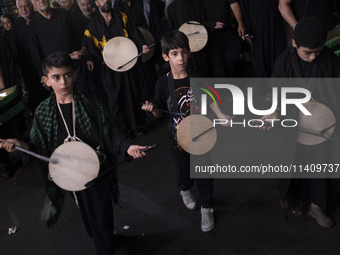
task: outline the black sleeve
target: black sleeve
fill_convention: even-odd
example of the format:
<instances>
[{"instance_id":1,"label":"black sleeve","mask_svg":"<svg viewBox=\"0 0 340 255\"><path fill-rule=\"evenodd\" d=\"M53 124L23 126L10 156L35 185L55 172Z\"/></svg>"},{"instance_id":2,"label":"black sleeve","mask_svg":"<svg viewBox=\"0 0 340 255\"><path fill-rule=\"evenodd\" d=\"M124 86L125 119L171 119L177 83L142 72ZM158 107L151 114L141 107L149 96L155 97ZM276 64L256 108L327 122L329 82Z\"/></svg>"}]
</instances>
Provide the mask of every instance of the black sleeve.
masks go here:
<instances>
[{"instance_id":1,"label":"black sleeve","mask_svg":"<svg viewBox=\"0 0 340 255\"><path fill-rule=\"evenodd\" d=\"M77 23L76 24L75 17L73 17L71 12L66 10L65 11L65 18L66 16L67 23L69 27L73 33L75 42L76 47L77 45L77 51L78 49L79 51L82 40L82 33L81 29Z\"/></svg>"},{"instance_id":2,"label":"black sleeve","mask_svg":"<svg viewBox=\"0 0 340 255\"><path fill-rule=\"evenodd\" d=\"M41 46L36 35L35 31L35 27L32 23L32 20L29 24L29 28L30 36L29 41L31 54L31 58L35 69L40 76L41 77L43 76L42 67L43 54L41 50Z\"/></svg>"}]
</instances>

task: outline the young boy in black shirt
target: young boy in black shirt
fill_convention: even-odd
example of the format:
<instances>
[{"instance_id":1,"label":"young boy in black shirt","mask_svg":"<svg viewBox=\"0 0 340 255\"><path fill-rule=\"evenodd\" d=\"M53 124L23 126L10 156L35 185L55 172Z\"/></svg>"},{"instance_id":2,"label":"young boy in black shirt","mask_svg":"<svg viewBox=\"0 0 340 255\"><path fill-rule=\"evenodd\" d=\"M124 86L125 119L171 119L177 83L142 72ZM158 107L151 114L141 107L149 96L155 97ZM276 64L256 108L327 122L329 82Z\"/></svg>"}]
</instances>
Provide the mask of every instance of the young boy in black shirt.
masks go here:
<instances>
[{"instance_id":1,"label":"young boy in black shirt","mask_svg":"<svg viewBox=\"0 0 340 255\"><path fill-rule=\"evenodd\" d=\"M189 44L186 35L179 31L170 31L163 36L161 43L162 51L162 55L165 61L169 62L171 69L169 73L159 78L156 84L155 93L155 97L153 103L146 101L142 108L144 110L152 113L157 119L162 113L156 109L161 109L178 113L184 113L188 116L192 112L200 113L200 110L196 103L194 95L190 87L190 77L186 69L190 52ZM178 145L176 132L178 124L185 118L181 115L171 114L170 119L170 130L171 134L170 143L172 156L175 162L177 177L177 184L185 206L190 210L196 209L196 202L190 190L194 183L195 179L190 179L190 154L186 152ZM213 179L196 179L202 204L201 211L202 216L201 225L202 232L207 232L213 229L215 225L213 214L213 210L211 207L213 196ZM174 102L172 95L177 96ZM173 81L173 87L168 85ZM176 110L176 104L178 107Z\"/></svg>"}]
</instances>

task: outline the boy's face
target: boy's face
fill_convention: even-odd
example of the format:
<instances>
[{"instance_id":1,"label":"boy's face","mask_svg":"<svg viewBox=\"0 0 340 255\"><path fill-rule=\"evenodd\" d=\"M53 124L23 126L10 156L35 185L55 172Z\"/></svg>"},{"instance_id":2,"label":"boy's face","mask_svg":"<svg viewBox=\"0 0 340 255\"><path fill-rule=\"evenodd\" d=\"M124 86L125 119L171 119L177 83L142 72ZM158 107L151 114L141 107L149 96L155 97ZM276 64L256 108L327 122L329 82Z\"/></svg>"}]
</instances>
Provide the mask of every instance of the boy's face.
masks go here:
<instances>
[{"instance_id":1,"label":"boy's face","mask_svg":"<svg viewBox=\"0 0 340 255\"><path fill-rule=\"evenodd\" d=\"M302 47L304 46L297 47L297 46L294 40L292 42L293 47L295 47L299 56L302 60L306 62L311 63L319 56L322 51L324 47L323 45L319 47L312 49L307 48L309 47Z\"/></svg>"},{"instance_id":2,"label":"boy's face","mask_svg":"<svg viewBox=\"0 0 340 255\"><path fill-rule=\"evenodd\" d=\"M162 55L164 60L168 62L169 62L172 71L174 72L186 70L186 68L189 56L190 56L190 51L180 48L176 48L178 49L171 49L167 55L163 53Z\"/></svg>"},{"instance_id":3,"label":"boy's face","mask_svg":"<svg viewBox=\"0 0 340 255\"><path fill-rule=\"evenodd\" d=\"M47 76L43 76L43 80L47 86L51 87L54 91L56 95L57 98L65 97L71 95L73 95L73 84L76 77L76 72L73 71L72 67L54 67L50 69Z\"/></svg>"}]
</instances>

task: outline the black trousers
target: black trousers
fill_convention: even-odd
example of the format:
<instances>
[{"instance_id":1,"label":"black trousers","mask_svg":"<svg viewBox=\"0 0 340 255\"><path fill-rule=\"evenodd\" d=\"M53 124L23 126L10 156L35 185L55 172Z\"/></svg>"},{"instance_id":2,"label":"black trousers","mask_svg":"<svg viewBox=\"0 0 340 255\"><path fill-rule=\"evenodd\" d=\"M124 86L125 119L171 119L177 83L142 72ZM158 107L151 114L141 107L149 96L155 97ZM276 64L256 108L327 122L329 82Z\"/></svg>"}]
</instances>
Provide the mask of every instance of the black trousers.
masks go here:
<instances>
[{"instance_id":1,"label":"black trousers","mask_svg":"<svg viewBox=\"0 0 340 255\"><path fill-rule=\"evenodd\" d=\"M184 191L189 190L194 184L195 180L197 184L202 205L203 208L207 208L211 207L213 198L213 179L191 179L190 176L190 154L184 151L179 150L177 147L177 143L174 139L170 138L170 143L171 153L175 164L176 172L177 185L180 191Z\"/></svg>"},{"instance_id":2,"label":"black trousers","mask_svg":"<svg viewBox=\"0 0 340 255\"><path fill-rule=\"evenodd\" d=\"M332 188L332 179L311 179L305 178L307 179L282 179L278 180L279 188L283 199L286 200L291 208L295 207L297 201L302 201L317 204L322 210L327 210L330 205L330 199L333 195ZM332 162L330 156L332 153L328 141L317 145L309 146L298 144L297 145L295 160L295 164L304 166L312 163L315 164L320 164Z\"/></svg>"},{"instance_id":3,"label":"black trousers","mask_svg":"<svg viewBox=\"0 0 340 255\"><path fill-rule=\"evenodd\" d=\"M113 212L112 191L111 182L110 178L101 178L91 186L87 189L76 193L79 204L80 211L83 219L84 224L89 234L93 239L97 253L99 255L110 255L114 254L114 221Z\"/></svg>"},{"instance_id":4,"label":"black trousers","mask_svg":"<svg viewBox=\"0 0 340 255\"><path fill-rule=\"evenodd\" d=\"M210 69L211 67L211 73L213 77L230 77L234 70L236 64L239 59L239 57L241 50L241 46L239 41L237 37L232 33L227 34L228 38L227 40L221 40L221 38L215 35L210 38L207 46L208 50Z\"/></svg>"}]
</instances>

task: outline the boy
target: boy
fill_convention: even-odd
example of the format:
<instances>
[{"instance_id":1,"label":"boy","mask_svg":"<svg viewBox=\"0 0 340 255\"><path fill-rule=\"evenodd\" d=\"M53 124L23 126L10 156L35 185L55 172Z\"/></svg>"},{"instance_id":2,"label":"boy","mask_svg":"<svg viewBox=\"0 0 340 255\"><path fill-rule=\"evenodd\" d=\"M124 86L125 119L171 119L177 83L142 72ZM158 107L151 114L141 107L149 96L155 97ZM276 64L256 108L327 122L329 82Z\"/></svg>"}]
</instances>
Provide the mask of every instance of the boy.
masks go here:
<instances>
[{"instance_id":1,"label":"boy","mask_svg":"<svg viewBox=\"0 0 340 255\"><path fill-rule=\"evenodd\" d=\"M146 101L142 109L151 113L157 118L161 116L161 112L156 110L156 108L176 112L184 113L189 115L191 107L193 112L200 112L195 103L194 96L190 87L190 78L186 68L190 54L190 50L187 36L183 33L179 31L169 31L163 37L161 41L162 53L162 57L170 64L171 70L167 75L160 77L156 84L155 93L155 97L153 103ZM190 155L182 149L177 143L176 128L178 124L182 121L183 117L174 114L170 116L170 129L171 135L170 142L171 152L175 163L177 178L177 184L185 206L190 210L196 209L196 202L189 189L193 186L194 179L190 179ZM212 179L196 179L202 204L201 211L202 218L201 223L201 228L203 232L211 231L215 226L213 214L213 209L211 208L213 191ZM170 85L173 81L173 86ZM173 100L174 96L176 100Z\"/></svg>"},{"instance_id":2,"label":"boy","mask_svg":"<svg viewBox=\"0 0 340 255\"><path fill-rule=\"evenodd\" d=\"M72 87L77 76L73 69L73 63L68 54L61 52L54 52L43 61L44 82L54 90L50 97L40 104L36 110L30 135L33 145L14 139L0 140L0 147L12 153L15 145L28 149L33 147L38 153L49 157L58 146L64 143L64 140L70 137L79 139L97 150L101 154L106 156L106 160L102 161L100 172L113 165L118 151L123 157L126 153L135 158L142 157L146 153L139 151L145 147L130 144L117 127L113 125L109 114L101 102L91 97L83 95ZM74 193L78 205L87 231L93 237L96 249L98 254L114 254L113 237L113 211L112 200L117 201L118 191L116 176L113 171L112 174L98 180L88 189ZM55 224L57 220L63 205L65 191L56 186L52 180L48 178L47 163L42 170L48 197L51 201L51 212L47 223L49 227ZM75 119L75 128L73 123Z\"/></svg>"},{"instance_id":3,"label":"boy","mask_svg":"<svg viewBox=\"0 0 340 255\"><path fill-rule=\"evenodd\" d=\"M340 77L340 61L330 49L323 47L326 40L327 31L322 21L316 17L307 17L300 20L296 26L294 32L294 37L292 41L292 46L280 54L276 61L272 77L283 78L329 78ZM331 181L330 179L280 179L278 182L282 197L284 201L289 207L293 209L293 214L301 215L303 202L309 205L308 215L316 219L319 225L323 227L331 227L333 223L332 219L324 212L329 204ZM327 141L320 144L309 146L297 144L294 164L299 165L307 166L312 163L330 163L339 152L339 147L335 142ZM327 81L313 85L311 80L299 85L308 89L311 93L313 99L328 106L333 112L338 120L340 116L338 98L340 94L340 89L332 84L327 84ZM277 111L271 116L264 116L263 119L278 119ZM338 133L339 129L335 131Z\"/></svg>"}]
</instances>

